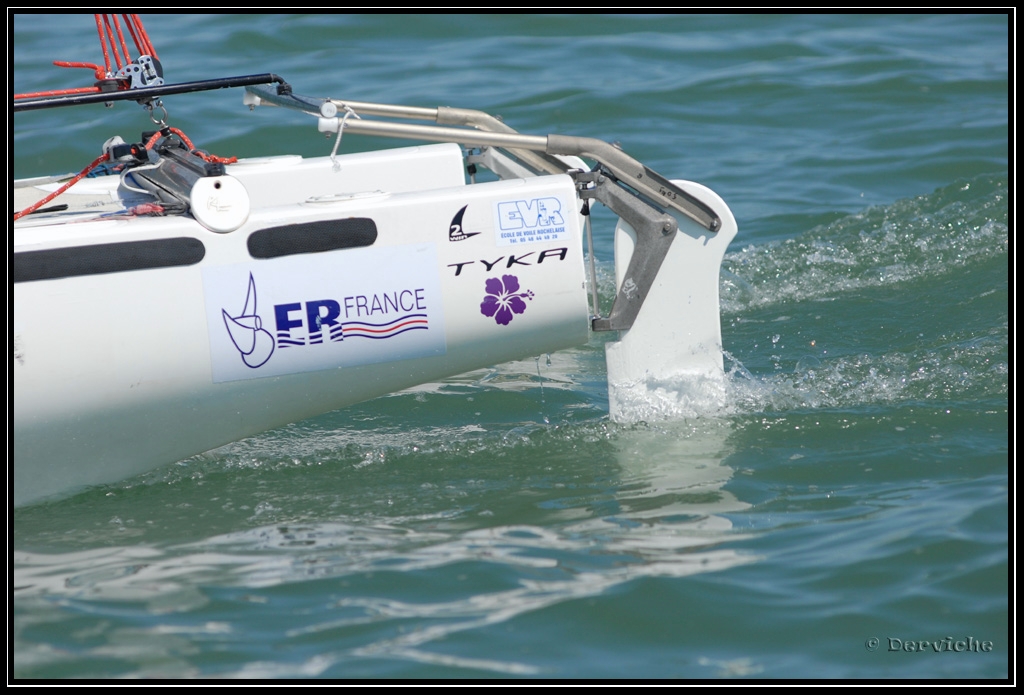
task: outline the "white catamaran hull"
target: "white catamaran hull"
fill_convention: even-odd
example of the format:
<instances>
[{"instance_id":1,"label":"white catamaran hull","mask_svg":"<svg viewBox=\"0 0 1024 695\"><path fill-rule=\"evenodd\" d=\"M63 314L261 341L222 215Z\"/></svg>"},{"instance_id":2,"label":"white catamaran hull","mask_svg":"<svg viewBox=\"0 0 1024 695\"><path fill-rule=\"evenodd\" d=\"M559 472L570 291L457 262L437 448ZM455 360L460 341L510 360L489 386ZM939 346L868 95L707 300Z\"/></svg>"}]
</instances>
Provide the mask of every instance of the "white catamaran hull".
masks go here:
<instances>
[{"instance_id":1,"label":"white catamaran hull","mask_svg":"<svg viewBox=\"0 0 1024 695\"><path fill-rule=\"evenodd\" d=\"M481 112L447 108L429 109L296 97L277 75L258 75L213 82L158 86L69 98L73 102L131 98L151 104L165 93L245 85L248 106L270 103L315 115L320 131L339 134L346 126L341 111L437 121L439 127L361 120L348 122L353 132L445 143L314 159L291 156L244 160L226 167L212 163L170 127L138 146L110 140L104 150L123 173L82 180L63 193L57 207L44 207L58 179L15 182L13 247L14 503L19 505L122 479L256 433L393 392L483 367L585 344L592 329L619 333L607 347L610 413L618 421L659 415L635 406L640 400L692 398L685 383L705 393L723 385L718 299L718 269L737 224L722 199L700 184L667 180L614 147L585 137L521 135ZM615 240L617 294L608 316L602 317L596 294L588 306L583 230L590 203L599 201L621 217ZM466 177L479 163L502 180L468 185ZM16 109L52 107L54 98L16 102ZM592 169L580 157L598 161Z\"/></svg>"},{"instance_id":2,"label":"white catamaran hull","mask_svg":"<svg viewBox=\"0 0 1024 695\"><path fill-rule=\"evenodd\" d=\"M15 504L27 502L67 489L114 481L261 431L398 390L477 368L587 342L588 312L578 206L572 181L566 175L464 186L461 151L454 144L340 158L339 173L328 161L285 159L231 167L228 171L270 205L253 207L242 227L229 233L211 232L189 217L137 218L20 229L17 238L14 338L15 404ZM395 171L406 171L410 160L430 167L431 176L408 179L441 186L427 191L397 191ZM142 268L149 254L162 254L167 267ZM388 160L378 181L372 174L374 159ZM274 181L283 182L300 200L291 201Z\"/></svg>"}]
</instances>

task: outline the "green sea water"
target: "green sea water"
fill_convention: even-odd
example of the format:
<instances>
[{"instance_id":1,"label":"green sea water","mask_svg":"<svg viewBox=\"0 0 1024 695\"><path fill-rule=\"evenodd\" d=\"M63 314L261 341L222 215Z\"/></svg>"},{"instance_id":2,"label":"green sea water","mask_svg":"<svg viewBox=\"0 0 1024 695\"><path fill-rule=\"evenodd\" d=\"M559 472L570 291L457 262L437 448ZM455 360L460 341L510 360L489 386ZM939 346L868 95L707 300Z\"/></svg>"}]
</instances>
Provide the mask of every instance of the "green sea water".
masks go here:
<instances>
[{"instance_id":1,"label":"green sea water","mask_svg":"<svg viewBox=\"0 0 1024 695\"><path fill-rule=\"evenodd\" d=\"M494 112L522 133L567 133L613 141L663 175L699 181L717 191L733 209L741 229L726 257L722 279L722 325L728 377L726 404L703 411L652 402L645 422L619 426L608 419L602 334L578 349L501 365L297 423L117 484L9 512L9 679L221 678L606 679L1010 679L1010 319L1009 17L998 14L960 15L142 15L171 83L268 71L284 76L300 94L427 106L452 105ZM331 145L302 114L242 107L240 89L165 98L171 122L208 151L224 155L329 154ZM133 103L17 114L9 127L13 178L77 171L116 133L133 142L150 121ZM88 85L91 71L56 68L52 60L101 60L91 15L8 15L12 93ZM612 217L594 213L599 289L606 307L612 302ZM343 152L397 144L346 134Z\"/></svg>"}]
</instances>

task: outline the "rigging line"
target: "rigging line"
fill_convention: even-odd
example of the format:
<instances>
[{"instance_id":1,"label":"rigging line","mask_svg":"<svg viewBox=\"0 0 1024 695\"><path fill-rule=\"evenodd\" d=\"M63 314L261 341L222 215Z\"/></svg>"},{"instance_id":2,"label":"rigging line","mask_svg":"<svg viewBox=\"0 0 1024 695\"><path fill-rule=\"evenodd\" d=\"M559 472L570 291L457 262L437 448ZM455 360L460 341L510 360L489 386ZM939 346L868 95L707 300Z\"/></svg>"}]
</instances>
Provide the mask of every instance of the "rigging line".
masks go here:
<instances>
[{"instance_id":1,"label":"rigging line","mask_svg":"<svg viewBox=\"0 0 1024 695\"><path fill-rule=\"evenodd\" d=\"M37 210L63 193L87 175L92 170L110 158L109 153L104 153L85 168L80 173L53 192L49 194L39 201L25 209L13 215L13 220L17 220L24 216Z\"/></svg>"},{"instance_id":2,"label":"rigging line","mask_svg":"<svg viewBox=\"0 0 1024 695\"><path fill-rule=\"evenodd\" d=\"M106 76L110 76L113 72L109 54L105 39L104 31L102 22L101 15L97 13L94 16L96 22L101 48L104 58Z\"/></svg>"},{"instance_id":3,"label":"rigging line","mask_svg":"<svg viewBox=\"0 0 1024 695\"><path fill-rule=\"evenodd\" d=\"M126 66L131 64L132 60L131 59L130 53L121 28L121 24L116 14L110 16L117 34L124 57Z\"/></svg>"},{"instance_id":4,"label":"rigging line","mask_svg":"<svg viewBox=\"0 0 1024 695\"><path fill-rule=\"evenodd\" d=\"M136 14L126 15L131 16L132 24L137 31L139 36L136 40L139 47L140 52L147 54L157 60L160 60L154 46L145 29L140 15Z\"/></svg>"},{"instance_id":5,"label":"rigging line","mask_svg":"<svg viewBox=\"0 0 1024 695\"><path fill-rule=\"evenodd\" d=\"M119 71L125 66L115 40L113 29L109 15L103 15L104 29L104 38L107 42L114 59L117 71Z\"/></svg>"}]
</instances>

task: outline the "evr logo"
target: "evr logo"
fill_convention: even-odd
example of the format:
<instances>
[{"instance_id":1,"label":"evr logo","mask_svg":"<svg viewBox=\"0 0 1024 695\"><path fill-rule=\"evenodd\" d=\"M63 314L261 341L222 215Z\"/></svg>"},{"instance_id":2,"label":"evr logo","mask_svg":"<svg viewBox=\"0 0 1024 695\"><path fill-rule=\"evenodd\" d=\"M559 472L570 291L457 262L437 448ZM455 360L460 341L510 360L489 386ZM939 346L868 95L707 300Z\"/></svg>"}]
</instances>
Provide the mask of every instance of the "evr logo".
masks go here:
<instances>
[{"instance_id":1,"label":"evr logo","mask_svg":"<svg viewBox=\"0 0 1024 695\"><path fill-rule=\"evenodd\" d=\"M533 229L565 224L561 212L561 203L559 199L552 197L497 203L499 226L501 230Z\"/></svg>"}]
</instances>

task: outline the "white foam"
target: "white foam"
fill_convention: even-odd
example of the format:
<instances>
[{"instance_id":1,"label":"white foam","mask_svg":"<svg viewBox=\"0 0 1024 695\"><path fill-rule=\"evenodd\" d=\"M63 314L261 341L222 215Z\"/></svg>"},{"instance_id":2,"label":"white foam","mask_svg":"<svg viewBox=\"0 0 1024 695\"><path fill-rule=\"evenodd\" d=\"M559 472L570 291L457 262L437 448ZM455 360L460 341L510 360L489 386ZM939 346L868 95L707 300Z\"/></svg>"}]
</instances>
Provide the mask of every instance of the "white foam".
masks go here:
<instances>
[{"instance_id":1,"label":"white foam","mask_svg":"<svg viewBox=\"0 0 1024 695\"><path fill-rule=\"evenodd\" d=\"M662 376L647 374L644 378L627 382L609 383L610 411L614 421L624 423L676 420L725 415L729 400L726 375L718 371L704 371Z\"/></svg>"}]
</instances>

